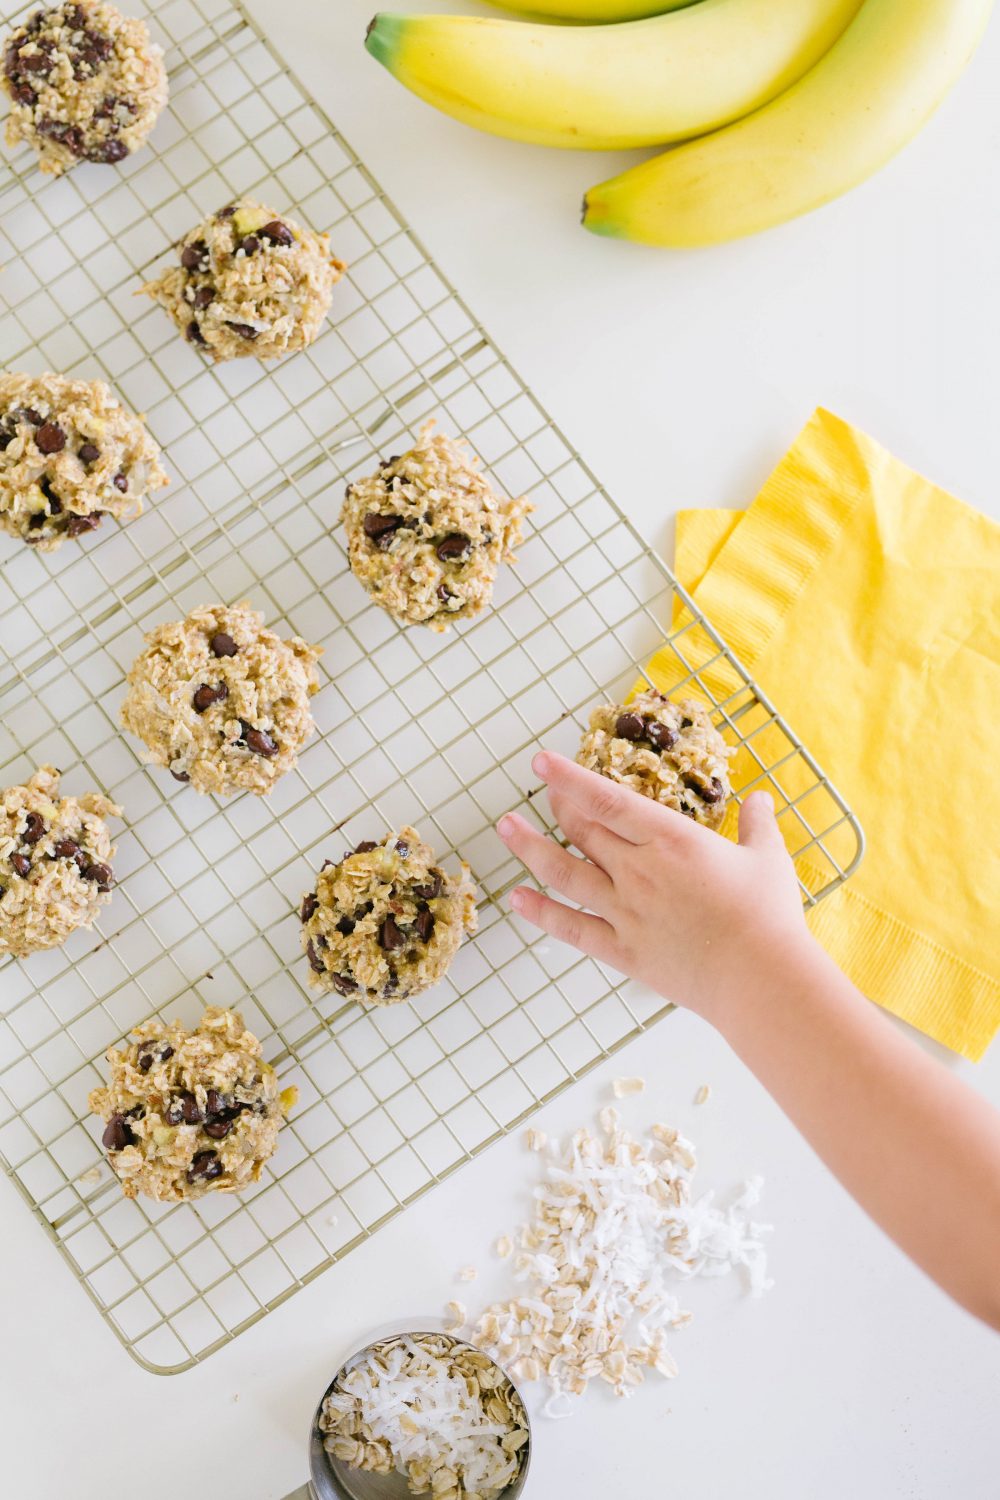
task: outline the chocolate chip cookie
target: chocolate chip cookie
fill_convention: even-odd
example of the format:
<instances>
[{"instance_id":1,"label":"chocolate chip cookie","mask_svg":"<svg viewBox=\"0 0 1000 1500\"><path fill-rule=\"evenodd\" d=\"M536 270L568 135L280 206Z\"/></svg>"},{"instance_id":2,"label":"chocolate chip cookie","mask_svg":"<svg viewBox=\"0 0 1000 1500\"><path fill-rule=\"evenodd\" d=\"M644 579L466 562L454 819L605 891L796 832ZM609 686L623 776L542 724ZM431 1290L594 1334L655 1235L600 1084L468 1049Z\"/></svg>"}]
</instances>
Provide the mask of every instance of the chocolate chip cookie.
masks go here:
<instances>
[{"instance_id":1,"label":"chocolate chip cookie","mask_svg":"<svg viewBox=\"0 0 1000 1500\"><path fill-rule=\"evenodd\" d=\"M142 289L164 307L187 340L217 362L244 357L271 360L304 348L315 339L330 308L333 287L347 267L330 253L328 236L305 229L288 216L246 198L230 204L192 229L179 244L176 264Z\"/></svg>"},{"instance_id":2,"label":"chocolate chip cookie","mask_svg":"<svg viewBox=\"0 0 1000 1500\"><path fill-rule=\"evenodd\" d=\"M149 762L167 768L177 782L189 784L198 792L229 796L244 791L266 796L279 778L296 765L298 753L315 728L309 700L319 687L316 664L322 650L297 637L285 641L263 626L263 617L244 601L232 607L209 605L193 611L186 619L161 625L146 636L146 648L135 661L127 677L130 690L120 712L123 725L146 744Z\"/></svg>"},{"instance_id":3,"label":"chocolate chip cookie","mask_svg":"<svg viewBox=\"0 0 1000 1500\"><path fill-rule=\"evenodd\" d=\"M125 410L102 381L75 380L54 374L0 373L0 529L41 551L54 551L68 538L82 539L100 527L105 515L119 519L140 514L144 498L170 481L159 463L160 451L141 419Z\"/></svg>"},{"instance_id":4,"label":"chocolate chip cookie","mask_svg":"<svg viewBox=\"0 0 1000 1500\"><path fill-rule=\"evenodd\" d=\"M577 760L581 765L621 783L713 829L720 828L731 793L727 764L733 751L726 745L703 705L694 700L674 701L651 689L633 699L629 705L602 704L592 711L588 733L583 738Z\"/></svg>"},{"instance_id":5,"label":"chocolate chip cookie","mask_svg":"<svg viewBox=\"0 0 1000 1500\"><path fill-rule=\"evenodd\" d=\"M26 784L0 791L0 954L21 958L60 945L75 929L90 926L109 900L115 877L111 862L115 851L104 819L120 815L121 809L104 796L92 792L80 798L59 797L60 774L52 766L42 766Z\"/></svg>"},{"instance_id":6,"label":"chocolate chip cookie","mask_svg":"<svg viewBox=\"0 0 1000 1500\"><path fill-rule=\"evenodd\" d=\"M101 1142L127 1199L141 1194L160 1201L196 1199L211 1191L234 1192L257 1180L277 1145L279 1131L298 1096L295 1087L280 1089L275 1071L261 1058L261 1046L236 1012L209 1006L195 1030L153 1019L132 1030L133 1040L106 1053L111 1072L109 1085L90 1092L89 1106L105 1123Z\"/></svg>"},{"instance_id":7,"label":"chocolate chip cookie","mask_svg":"<svg viewBox=\"0 0 1000 1500\"><path fill-rule=\"evenodd\" d=\"M167 78L161 49L152 43L145 22L123 16L115 7L100 0L79 0L35 11L6 41L0 84L13 104L6 128L6 141L12 147L25 140L38 150L40 170L57 176L81 161L108 164L121 162L145 142L168 98Z\"/></svg>"},{"instance_id":8,"label":"chocolate chip cookie","mask_svg":"<svg viewBox=\"0 0 1000 1500\"><path fill-rule=\"evenodd\" d=\"M499 565L516 561L513 551L521 539L522 518L533 508L525 499L501 499L478 471L478 461L463 445L442 434L433 435L433 422L422 427L416 445L404 454L384 459L375 473L348 486L341 518L345 527L351 569L373 599L402 624L422 624L441 632L454 621L476 616L489 605Z\"/></svg>"},{"instance_id":9,"label":"chocolate chip cookie","mask_svg":"<svg viewBox=\"0 0 1000 1500\"><path fill-rule=\"evenodd\" d=\"M309 982L314 988L372 1004L391 1004L420 993L442 979L466 934L476 931L475 891L464 863L460 876L450 875L435 863L434 852L411 827L377 841L366 841L322 867L315 889L304 896L300 910L302 945L309 963Z\"/></svg>"}]
</instances>

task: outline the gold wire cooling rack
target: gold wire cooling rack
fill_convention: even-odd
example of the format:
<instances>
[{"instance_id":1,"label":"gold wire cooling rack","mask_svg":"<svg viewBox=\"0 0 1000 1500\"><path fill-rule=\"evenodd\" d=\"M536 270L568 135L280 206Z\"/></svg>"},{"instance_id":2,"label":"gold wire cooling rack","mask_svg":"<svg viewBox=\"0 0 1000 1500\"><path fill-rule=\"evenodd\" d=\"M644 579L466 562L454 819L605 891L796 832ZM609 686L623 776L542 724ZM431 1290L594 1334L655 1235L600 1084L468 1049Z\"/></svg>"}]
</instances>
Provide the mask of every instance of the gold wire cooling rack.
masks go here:
<instances>
[{"instance_id":1,"label":"gold wire cooling rack","mask_svg":"<svg viewBox=\"0 0 1000 1500\"><path fill-rule=\"evenodd\" d=\"M0 966L0 1150L6 1169L128 1351L149 1370L175 1372L205 1358L671 1008L514 920L501 899L520 872L492 831L496 817L515 806L550 827L529 759L540 742L572 752L593 701L629 690L652 652L661 651L659 683L702 692L737 754L736 791L770 788L809 904L843 882L862 858L862 832L846 803L666 568L630 526L464 306L365 169L243 10L229 0L135 1L167 53L172 98L149 147L114 171L83 165L61 180L43 181L25 150L0 170L0 361L4 367L105 377L150 423L175 482L141 519L45 557L0 541L0 785L15 784L45 761L62 767L68 792L102 788L125 808L115 899L95 932L75 934L63 949ZM126 671L149 627L207 601L249 597L270 624L325 646L316 738L268 800L201 798L144 765L116 720ZM85 1098L102 1077L104 1050L152 1014L195 1022L206 1002L237 1007L301 1100L261 1181L246 1193L173 1206L123 1199L107 1168ZM529 493L537 508L517 568L503 570L490 614L444 636L399 628L370 603L351 575L335 525L344 482L403 445L427 415L467 437L506 493ZM311 997L298 941L297 905L324 856L410 820L441 850L468 858L481 893L479 935L462 950L445 982L408 1004L373 1010ZM351 264L327 328L311 348L270 369L250 360L208 368L160 311L132 294L191 223L243 193L330 230L334 251Z\"/></svg>"}]
</instances>

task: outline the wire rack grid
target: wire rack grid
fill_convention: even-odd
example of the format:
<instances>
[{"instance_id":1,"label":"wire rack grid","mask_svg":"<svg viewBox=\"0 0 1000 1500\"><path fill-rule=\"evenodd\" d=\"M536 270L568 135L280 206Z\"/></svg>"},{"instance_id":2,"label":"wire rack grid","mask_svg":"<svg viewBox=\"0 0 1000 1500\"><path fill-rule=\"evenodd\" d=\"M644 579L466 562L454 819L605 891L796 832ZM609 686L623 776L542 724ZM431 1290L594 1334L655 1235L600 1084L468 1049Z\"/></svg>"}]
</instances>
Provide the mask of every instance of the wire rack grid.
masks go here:
<instances>
[{"instance_id":1,"label":"wire rack grid","mask_svg":"<svg viewBox=\"0 0 1000 1500\"><path fill-rule=\"evenodd\" d=\"M0 540L0 785L17 783L46 761L62 767L68 792L102 788L124 807L115 898L97 928L27 962L0 964L0 1155L9 1174L125 1347L147 1369L173 1373L205 1358L671 1008L513 919L501 898L520 873L492 830L497 816L514 806L552 828L529 763L540 742L571 752L593 701L626 692L655 651L658 683L700 691L734 745L737 795L769 786L810 904L847 879L862 855L862 835L850 808L665 567L630 526L458 298L356 157L245 13L229 0L174 0L145 10L168 59L172 99L147 149L115 171L87 166L45 183L23 150L0 178L0 360L4 367L105 377L150 422L174 484L142 518L45 557ZM203 799L144 764L117 724L125 673L149 627L207 601L248 597L272 625L324 645L316 738L269 798ZM301 1100L261 1181L248 1191L175 1206L123 1199L105 1164L85 1097L102 1079L104 1050L152 1014L195 1022L204 1003L236 1006ZM529 494L537 507L517 568L502 570L492 613L444 636L400 628L370 603L352 576L335 526L343 484L401 446L428 415L469 439L502 490ZM434 990L406 1004L372 1010L312 997L299 947L296 909L324 856L410 821L445 855L469 860L480 891L480 931ZM250 360L208 368L158 311L132 295L191 223L242 193L331 231L334 252L351 264L324 332L308 350L270 369Z\"/></svg>"}]
</instances>

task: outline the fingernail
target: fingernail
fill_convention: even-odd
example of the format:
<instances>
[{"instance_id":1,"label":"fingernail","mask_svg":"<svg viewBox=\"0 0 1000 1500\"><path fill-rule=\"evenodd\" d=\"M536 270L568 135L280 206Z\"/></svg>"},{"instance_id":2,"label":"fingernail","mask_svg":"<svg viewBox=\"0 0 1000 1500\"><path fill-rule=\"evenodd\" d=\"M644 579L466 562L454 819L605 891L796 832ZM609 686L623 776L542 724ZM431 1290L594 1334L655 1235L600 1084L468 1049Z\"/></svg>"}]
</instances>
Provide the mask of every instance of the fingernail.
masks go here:
<instances>
[{"instance_id":1,"label":"fingernail","mask_svg":"<svg viewBox=\"0 0 1000 1500\"><path fill-rule=\"evenodd\" d=\"M533 759L532 764L532 768L536 775L542 778L543 780L547 778L550 768L550 763L549 758L545 752L539 752Z\"/></svg>"},{"instance_id":2,"label":"fingernail","mask_svg":"<svg viewBox=\"0 0 1000 1500\"><path fill-rule=\"evenodd\" d=\"M504 815L499 821L497 825L497 832L501 838L506 839L512 835L514 831L514 823L512 818L508 815Z\"/></svg>"},{"instance_id":3,"label":"fingernail","mask_svg":"<svg viewBox=\"0 0 1000 1500\"><path fill-rule=\"evenodd\" d=\"M520 889L516 889L510 893L509 902L512 909L516 911L522 911L524 906L524 897L523 893Z\"/></svg>"}]
</instances>

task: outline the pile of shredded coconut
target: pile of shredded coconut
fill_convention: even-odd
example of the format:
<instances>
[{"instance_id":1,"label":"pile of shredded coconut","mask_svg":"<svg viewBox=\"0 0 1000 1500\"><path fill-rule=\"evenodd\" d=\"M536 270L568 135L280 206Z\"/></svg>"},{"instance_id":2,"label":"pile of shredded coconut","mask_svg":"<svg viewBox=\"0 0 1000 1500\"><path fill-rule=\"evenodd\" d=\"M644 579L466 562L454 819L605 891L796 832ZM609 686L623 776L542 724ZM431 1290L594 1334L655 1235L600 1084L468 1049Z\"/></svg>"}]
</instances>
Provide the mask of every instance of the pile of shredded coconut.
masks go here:
<instances>
[{"instance_id":1,"label":"pile of shredded coconut","mask_svg":"<svg viewBox=\"0 0 1000 1500\"><path fill-rule=\"evenodd\" d=\"M325 1400L319 1421L328 1453L351 1466L382 1475L403 1473L413 1495L431 1493L435 1500L490 1500L517 1479L528 1443L528 1426L522 1403L509 1380L485 1354L442 1334L392 1338L367 1351L343 1372Z\"/></svg>"},{"instance_id":2,"label":"pile of shredded coconut","mask_svg":"<svg viewBox=\"0 0 1000 1500\"><path fill-rule=\"evenodd\" d=\"M470 1340L521 1381L545 1380L551 1392L545 1414L567 1415L592 1378L601 1378L623 1397L643 1381L646 1367L672 1378L678 1369L667 1347L667 1332L692 1320L681 1306L673 1284L697 1276L719 1276L743 1266L754 1295L769 1289L763 1236L770 1227L753 1222L748 1212L759 1200L761 1179L751 1179L728 1209L717 1208L711 1191L695 1198L692 1188L697 1161L691 1143L665 1125L653 1125L649 1142L638 1142L620 1127L618 1112L611 1106L600 1112L601 1137L580 1129L563 1151L550 1145L544 1184L535 1190L535 1221L521 1228L514 1275L528 1286L522 1296L489 1307L476 1324ZM503 1254L509 1242L505 1236L496 1247Z\"/></svg>"}]
</instances>

